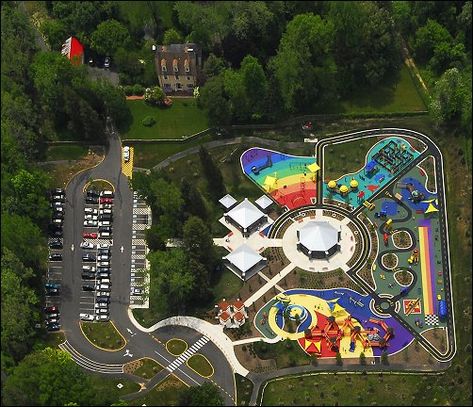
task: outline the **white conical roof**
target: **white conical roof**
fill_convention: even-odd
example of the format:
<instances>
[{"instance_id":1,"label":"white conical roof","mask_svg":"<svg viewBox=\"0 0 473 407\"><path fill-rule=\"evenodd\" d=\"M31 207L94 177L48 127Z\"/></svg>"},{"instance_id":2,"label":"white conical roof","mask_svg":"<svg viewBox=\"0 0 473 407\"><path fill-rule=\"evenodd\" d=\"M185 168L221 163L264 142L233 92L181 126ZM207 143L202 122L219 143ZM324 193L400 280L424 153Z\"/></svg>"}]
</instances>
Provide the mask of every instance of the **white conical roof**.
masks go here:
<instances>
[{"instance_id":1,"label":"white conical roof","mask_svg":"<svg viewBox=\"0 0 473 407\"><path fill-rule=\"evenodd\" d=\"M246 272L263 259L263 257L258 253L246 244L242 244L242 245L232 252L228 254L225 258L242 272Z\"/></svg>"},{"instance_id":2,"label":"white conical roof","mask_svg":"<svg viewBox=\"0 0 473 407\"><path fill-rule=\"evenodd\" d=\"M227 216L231 217L238 224L245 229L252 225L261 218L266 215L246 198L240 203L236 206L227 213Z\"/></svg>"},{"instance_id":3,"label":"white conical roof","mask_svg":"<svg viewBox=\"0 0 473 407\"><path fill-rule=\"evenodd\" d=\"M308 221L299 231L299 235L300 243L309 250L318 252L327 251L338 243L338 230L327 221Z\"/></svg>"}]
</instances>

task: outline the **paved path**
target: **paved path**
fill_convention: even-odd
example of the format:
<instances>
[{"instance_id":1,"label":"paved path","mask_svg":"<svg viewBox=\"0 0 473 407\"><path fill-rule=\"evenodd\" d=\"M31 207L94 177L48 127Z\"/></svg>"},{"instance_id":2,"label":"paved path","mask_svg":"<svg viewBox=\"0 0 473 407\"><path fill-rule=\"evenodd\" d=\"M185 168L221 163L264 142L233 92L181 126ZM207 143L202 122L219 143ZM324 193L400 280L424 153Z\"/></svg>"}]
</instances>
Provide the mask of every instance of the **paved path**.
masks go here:
<instances>
[{"instance_id":1,"label":"paved path","mask_svg":"<svg viewBox=\"0 0 473 407\"><path fill-rule=\"evenodd\" d=\"M296 266L292 263L289 264L275 276L270 280L250 297L244 302L245 307L249 307L269 290L273 287L282 279L288 275Z\"/></svg>"}]
</instances>

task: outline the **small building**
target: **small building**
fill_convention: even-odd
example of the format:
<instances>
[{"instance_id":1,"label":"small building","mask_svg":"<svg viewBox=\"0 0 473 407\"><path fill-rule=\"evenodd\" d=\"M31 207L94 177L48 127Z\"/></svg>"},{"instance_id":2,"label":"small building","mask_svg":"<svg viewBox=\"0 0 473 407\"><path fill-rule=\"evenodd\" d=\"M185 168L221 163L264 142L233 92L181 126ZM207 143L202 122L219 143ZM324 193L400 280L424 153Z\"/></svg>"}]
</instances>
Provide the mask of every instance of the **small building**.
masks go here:
<instances>
[{"instance_id":1,"label":"small building","mask_svg":"<svg viewBox=\"0 0 473 407\"><path fill-rule=\"evenodd\" d=\"M268 196L264 195L260 196L255 202L255 204L265 212L267 212L268 208L273 204L273 202Z\"/></svg>"},{"instance_id":2,"label":"small building","mask_svg":"<svg viewBox=\"0 0 473 407\"><path fill-rule=\"evenodd\" d=\"M296 247L312 259L326 259L328 258L340 250L341 231L337 229L328 222L324 221L309 221L297 231L298 242Z\"/></svg>"},{"instance_id":3,"label":"small building","mask_svg":"<svg viewBox=\"0 0 473 407\"><path fill-rule=\"evenodd\" d=\"M70 36L65 42L62 46L61 54L67 57L73 65L82 65L84 61L84 48L77 38Z\"/></svg>"},{"instance_id":4,"label":"small building","mask_svg":"<svg viewBox=\"0 0 473 407\"><path fill-rule=\"evenodd\" d=\"M237 200L229 194L227 194L218 201L221 205L222 205L228 210L230 210L237 202Z\"/></svg>"},{"instance_id":5,"label":"small building","mask_svg":"<svg viewBox=\"0 0 473 407\"><path fill-rule=\"evenodd\" d=\"M223 215L226 221L231 223L239 229L242 233L244 237L247 237L260 226L265 223L266 223L268 219L266 215L252 203L246 198L243 201L234 207L228 212Z\"/></svg>"},{"instance_id":6,"label":"small building","mask_svg":"<svg viewBox=\"0 0 473 407\"><path fill-rule=\"evenodd\" d=\"M375 173L377 169L377 162L374 160L372 160L368 162L365 167L365 174L369 176Z\"/></svg>"},{"instance_id":7,"label":"small building","mask_svg":"<svg viewBox=\"0 0 473 407\"><path fill-rule=\"evenodd\" d=\"M218 319L220 324L227 328L238 328L243 325L248 317L248 315L243 302L239 298L233 302L227 302L224 298L218 305L214 305L217 311L216 319Z\"/></svg>"},{"instance_id":8,"label":"small building","mask_svg":"<svg viewBox=\"0 0 473 407\"><path fill-rule=\"evenodd\" d=\"M157 73L160 86L166 94L172 93L193 94L193 90L198 84L202 62L202 53L200 48L194 43L182 44L158 45L156 49L155 61Z\"/></svg>"},{"instance_id":9,"label":"small building","mask_svg":"<svg viewBox=\"0 0 473 407\"><path fill-rule=\"evenodd\" d=\"M230 270L240 278L245 281L247 280L257 273L267 265L267 259L262 256L246 244L243 244L235 250L224 257L223 256L224 263Z\"/></svg>"}]
</instances>

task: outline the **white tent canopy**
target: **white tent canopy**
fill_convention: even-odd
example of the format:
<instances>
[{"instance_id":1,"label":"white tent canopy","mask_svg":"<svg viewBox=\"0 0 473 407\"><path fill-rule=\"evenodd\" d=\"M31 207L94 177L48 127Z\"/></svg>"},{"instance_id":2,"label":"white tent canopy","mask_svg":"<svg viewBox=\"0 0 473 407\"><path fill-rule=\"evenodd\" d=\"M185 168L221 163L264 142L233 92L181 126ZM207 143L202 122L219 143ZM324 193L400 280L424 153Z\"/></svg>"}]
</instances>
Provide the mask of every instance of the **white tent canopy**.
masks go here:
<instances>
[{"instance_id":1,"label":"white tent canopy","mask_svg":"<svg viewBox=\"0 0 473 407\"><path fill-rule=\"evenodd\" d=\"M229 194L227 194L219 200L219 203L223 205L227 209L232 207L237 201L236 199Z\"/></svg>"},{"instance_id":2,"label":"white tent canopy","mask_svg":"<svg viewBox=\"0 0 473 407\"><path fill-rule=\"evenodd\" d=\"M229 212L225 215L229 217L239 225L245 230L266 215L252 203L246 198L242 202L229 211Z\"/></svg>"},{"instance_id":3,"label":"white tent canopy","mask_svg":"<svg viewBox=\"0 0 473 407\"><path fill-rule=\"evenodd\" d=\"M258 205L261 209L265 209L269 207L273 202L268 196L264 195L263 195L255 201L255 204Z\"/></svg>"},{"instance_id":4,"label":"white tent canopy","mask_svg":"<svg viewBox=\"0 0 473 407\"><path fill-rule=\"evenodd\" d=\"M246 244L243 244L223 258L227 260L237 268L243 273L247 272L249 270L254 266L260 262L264 258L262 256Z\"/></svg>"},{"instance_id":5,"label":"white tent canopy","mask_svg":"<svg viewBox=\"0 0 473 407\"><path fill-rule=\"evenodd\" d=\"M303 226L299 231L299 240L302 245L312 252L326 252L338 243L338 230L328 222L324 221L310 221Z\"/></svg>"}]
</instances>

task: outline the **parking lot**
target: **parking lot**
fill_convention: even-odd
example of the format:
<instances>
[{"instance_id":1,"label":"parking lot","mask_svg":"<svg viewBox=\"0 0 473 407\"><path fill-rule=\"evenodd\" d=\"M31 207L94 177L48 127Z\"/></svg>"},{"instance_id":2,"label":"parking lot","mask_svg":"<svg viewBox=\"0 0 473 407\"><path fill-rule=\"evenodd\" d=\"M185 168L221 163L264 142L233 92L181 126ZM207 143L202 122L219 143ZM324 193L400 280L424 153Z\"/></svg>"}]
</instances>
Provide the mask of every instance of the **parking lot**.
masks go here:
<instances>
[{"instance_id":1,"label":"parking lot","mask_svg":"<svg viewBox=\"0 0 473 407\"><path fill-rule=\"evenodd\" d=\"M133 215L132 238L131 271L130 278L131 285L130 296L130 306L134 308L147 308L149 305L148 296L145 290L149 290L149 274L143 270L149 269L146 258L148 251L145 240L145 230L151 226L151 211L144 200L139 197L135 190L133 193Z\"/></svg>"},{"instance_id":2,"label":"parking lot","mask_svg":"<svg viewBox=\"0 0 473 407\"><path fill-rule=\"evenodd\" d=\"M113 244L113 191L102 191L90 190L85 193L84 226L82 234L83 239L80 245L82 256L81 278L82 280L80 300L80 319L88 321L108 321L110 317L109 305L112 287L112 269L111 248Z\"/></svg>"}]
</instances>

